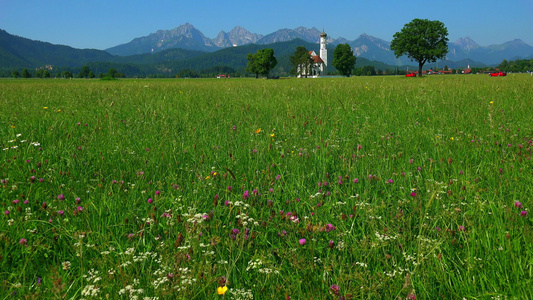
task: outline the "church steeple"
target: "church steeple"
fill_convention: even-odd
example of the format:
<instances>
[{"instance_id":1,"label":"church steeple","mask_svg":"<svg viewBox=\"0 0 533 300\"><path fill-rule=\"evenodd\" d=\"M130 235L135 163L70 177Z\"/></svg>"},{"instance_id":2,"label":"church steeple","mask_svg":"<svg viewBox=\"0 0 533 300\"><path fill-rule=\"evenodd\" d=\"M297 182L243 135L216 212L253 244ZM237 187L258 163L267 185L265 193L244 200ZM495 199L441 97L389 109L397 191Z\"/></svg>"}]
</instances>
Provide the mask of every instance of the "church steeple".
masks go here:
<instances>
[{"instance_id":1,"label":"church steeple","mask_svg":"<svg viewBox=\"0 0 533 300\"><path fill-rule=\"evenodd\" d=\"M327 39L326 41L327 35L323 29L322 33L320 35L320 57L324 62L324 70L322 70L322 74L326 75L327 73L327 67L328 63L327 58Z\"/></svg>"}]
</instances>

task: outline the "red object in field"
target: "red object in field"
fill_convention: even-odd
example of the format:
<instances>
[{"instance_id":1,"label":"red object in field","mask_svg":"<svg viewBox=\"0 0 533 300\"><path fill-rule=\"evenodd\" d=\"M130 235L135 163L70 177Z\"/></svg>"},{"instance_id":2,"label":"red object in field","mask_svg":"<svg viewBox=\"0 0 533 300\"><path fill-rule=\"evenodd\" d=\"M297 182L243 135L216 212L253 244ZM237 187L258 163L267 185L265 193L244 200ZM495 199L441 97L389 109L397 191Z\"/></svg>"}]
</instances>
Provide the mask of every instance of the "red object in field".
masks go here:
<instances>
[{"instance_id":1,"label":"red object in field","mask_svg":"<svg viewBox=\"0 0 533 300\"><path fill-rule=\"evenodd\" d=\"M416 77L416 73L409 73L404 76L408 77Z\"/></svg>"},{"instance_id":2,"label":"red object in field","mask_svg":"<svg viewBox=\"0 0 533 300\"><path fill-rule=\"evenodd\" d=\"M492 72L494 73L490 73L491 78L492 77L504 76L508 75L504 72Z\"/></svg>"}]
</instances>

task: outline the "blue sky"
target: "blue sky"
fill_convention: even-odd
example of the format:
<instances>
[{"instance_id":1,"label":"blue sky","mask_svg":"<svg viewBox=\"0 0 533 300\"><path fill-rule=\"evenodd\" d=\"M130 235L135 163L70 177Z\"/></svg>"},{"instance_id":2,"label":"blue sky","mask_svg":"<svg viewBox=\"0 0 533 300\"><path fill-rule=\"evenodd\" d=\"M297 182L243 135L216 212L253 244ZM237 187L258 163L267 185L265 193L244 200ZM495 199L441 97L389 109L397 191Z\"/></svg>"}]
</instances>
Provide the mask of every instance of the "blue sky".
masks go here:
<instances>
[{"instance_id":1,"label":"blue sky","mask_svg":"<svg viewBox=\"0 0 533 300\"><path fill-rule=\"evenodd\" d=\"M205 1L199 0L181 1L153 0L147 1L133 0L0 0L0 27L9 33L36 40L82 48L104 49L128 42L137 37L145 36L161 29L172 29L188 22L204 33L205 37L214 38L222 29L226 32L239 25L252 32L266 35L282 28L295 28L299 26L322 28L333 38L343 37L349 40L356 39L362 32L391 42L393 34L414 18L438 20L444 23L448 29L450 42L468 36L482 46L498 44L518 38L533 46L533 0L380 0L303 1L279 0L263 1L249 0Z\"/></svg>"}]
</instances>

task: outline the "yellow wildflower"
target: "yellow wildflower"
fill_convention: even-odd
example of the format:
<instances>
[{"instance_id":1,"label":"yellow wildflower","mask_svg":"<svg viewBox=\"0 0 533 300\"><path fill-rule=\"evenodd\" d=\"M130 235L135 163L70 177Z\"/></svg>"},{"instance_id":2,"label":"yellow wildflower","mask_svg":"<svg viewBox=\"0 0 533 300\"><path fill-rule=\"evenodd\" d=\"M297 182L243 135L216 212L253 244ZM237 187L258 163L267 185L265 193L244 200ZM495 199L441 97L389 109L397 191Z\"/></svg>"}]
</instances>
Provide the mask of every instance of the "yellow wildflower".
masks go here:
<instances>
[{"instance_id":1,"label":"yellow wildflower","mask_svg":"<svg viewBox=\"0 0 533 300\"><path fill-rule=\"evenodd\" d=\"M217 289L217 293L218 295L222 295L226 293L225 292L228 290L227 286L223 285L225 286L219 286Z\"/></svg>"},{"instance_id":2,"label":"yellow wildflower","mask_svg":"<svg viewBox=\"0 0 533 300\"><path fill-rule=\"evenodd\" d=\"M208 176L205 178L206 180L210 179L210 176Z\"/></svg>"},{"instance_id":3,"label":"yellow wildflower","mask_svg":"<svg viewBox=\"0 0 533 300\"><path fill-rule=\"evenodd\" d=\"M450 140L454 140L454 137L451 137Z\"/></svg>"},{"instance_id":4,"label":"yellow wildflower","mask_svg":"<svg viewBox=\"0 0 533 300\"><path fill-rule=\"evenodd\" d=\"M43 109L48 109L48 107L43 107Z\"/></svg>"},{"instance_id":5,"label":"yellow wildflower","mask_svg":"<svg viewBox=\"0 0 533 300\"><path fill-rule=\"evenodd\" d=\"M271 136L269 137L274 137L276 135L273 133L269 135Z\"/></svg>"},{"instance_id":6,"label":"yellow wildflower","mask_svg":"<svg viewBox=\"0 0 533 300\"><path fill-rule=\"evenodd\" d=\"M258 128L258 129L254 131L254 133L259 134L261 132L261 128Z\"/></svg>"}]
</instances>

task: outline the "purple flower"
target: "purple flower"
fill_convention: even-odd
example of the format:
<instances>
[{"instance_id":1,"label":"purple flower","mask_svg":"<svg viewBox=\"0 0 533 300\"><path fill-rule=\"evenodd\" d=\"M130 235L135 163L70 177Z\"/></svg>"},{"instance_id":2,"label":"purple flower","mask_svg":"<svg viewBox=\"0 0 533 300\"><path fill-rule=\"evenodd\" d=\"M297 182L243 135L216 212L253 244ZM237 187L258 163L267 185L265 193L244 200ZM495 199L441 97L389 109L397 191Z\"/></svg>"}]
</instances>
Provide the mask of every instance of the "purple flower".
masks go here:
<instances>
[{"instance_id":1,"label":"purple flower","mask_svg":"<svg viewBox=\"0 0 533 300\"><path fill-rule=\"evenodd\" d=\"M276 178L276 180L280 180L281 179L281 175L277 175Z\"/></svg>"},{"instance_id":2,"label":"purple flower","mask_svg":"<svg viewBox=\"0 0 533 300\"><path fill-rule=\"evenodd\" d=\"M232 187L230 186L228 186L227 189L230 193L232 189Z\"/></svg>"},{"instance_id":3,"label":"purple flower","mask_svg":"<svg viewBox=\"0 0 533 300\"><path fill-rule=\"evenodd\" d=\"M460 225L459 228L460 231L465 231L465 227L462 225Z\"/></svg>"},{"instance_id":4,"label":"purple flower","mask_svg":"<svg viewBox=\"0 0 533 300\"><path fill-rule=\"evenodd\" d=\"M330 286L330 288L331 292L335 295L338 295L340 291L340 287L338 285L334 284Z\"/></svg>"},{"instance_id":5,"label":"purple flower","mask_svg":"<svg viewBox=\"0 0 533 300\"><path fill-rule=\"evenodd\" d=\"M298 240L300 241L298 241L300 245L304 245L306 243L306 239L304 238L300 239Z\"/></svg>"},{"instance_id":6,"label":"purple flower","mask_svg":"<svg viewBox=\"0 0 533 300\"><path fill-rule=\"evenodd\" d=\"M413 197L417 197L415 196L417 195L414 191L410 193L410 196Z\"/></svg>"},{"instance_id":7,"label":"purple flower","mask_svg":"<svg viewBox=\"0 0 533 300\"><path fill-rule=\"evenodd\" d=\"M20 202L18 201L20 200L16 199L12 201L12 204L16 205Z\"/></svg>"},{"instance_id":8,"label":"purple flower","mask_svg":"<svg viewBox=\"0 0 533 300\"><path fill-rule=\"evenodd\" d=\"M157 190L155 193L156 196L160 195L160 191Z\"/></svg>"},{"instance_id":9,"label":"purple flower","mask_svg":"<svg viewBox=\"0 0 533 300\"><path fill-rule=\"evenodd\" d=\"M247 189L243 194L243 199L245 199L245 200L249 198L249 193Z\"/></svg>"},{"instance_id":10,"label":"purple flower","mask_svg":"<svg viewBox=\"0 0 533 300\"><path fill-rule=\"evenodd\" d=\"M514 206L518 208L522 208L523 207L521 203L522 202L518 202L518 201L514 203Z\"/></svg>"},{"instance_id":11,"label":"purple flower","mask_svg":"<svg viewBox=\"0 0 533 300\"><path fill-rule=\"evenodd\" d=\"M521 216L526 217L528 212L524 210L525 211L521 211L520 215L521 213Z\"/></svg>"},{"instance_id":12,"label":"purple flower","mask_svg":"<svg viewBox=\"0 0 533 300\"><path fill-rule=\"evenodd\" d=\"M154 203L153 202L152 198L150 198L146 201L150 204Z\"/></svg>"},{"instance_id":13,"label":"purple flower","mask_svg":"<svg viewBox=\"0 0 533 300\"><path fill-rule=\"evenodd\" d=\"M63 194L60 194L58 197L59 200L63 201L65 198Z\"/></svg>"},{"instance_id":14,"label":"purple flower","mask_svg":"<svg viewBox=\"0 0 533 300\"><path fill-rule=\"evenodd\" d=\"M232 234L235 235L239 234L240 230L236 228L235 227L232 231Z\"/></svg>"},{"instance_id":15,"label":"purple flower","mask_svg":"<svg viewBox=\"0 0 533 300\"><path fill-rule=\"evenodd\" d=\"M328 223L325 227L325 231L328 232L335 230L335 226L331 225L333 224Z\"/></svg>"},{"instance_id":16,"label":"purple flower","mask_svg":"<svg viewBox=\"0 0 533 300\"><path fill-rule=\"evenodd\" d=\"M414 161L414 159L410 159L409 162L411 165Z\"/></svg>"},{"instance_id":17,"label":"purple flower","mask_svg":"<svg viewBox=\"0 0 533 300\"><path fill-rule=\"evenodd\" d=\"M21 238L19 242L22 246L23 245L27 244L27 239L23 238Z\"/></svg>"},{"instance_id":18,"label":"purple flower","mask_svg":"<svg viewBox=\"0 0 533 300\"><path fill-rule=\"evenodd\" d=\"M359 144L357 147L359 151L360 150L362 149L362 145Z\"/></svg>"},{"instance_id":19,"label":"purple flower","mask_svg":"<svg viewBox=\"0 0 533 300\"><path fill-rule=\"evenodd\" d=\"M81 200L80 198L76 198L75 200L77 204L79 204Z\"/></svg>"},{"instance_id":20,"label":"purple flower","mask_svg":"<svg viewBox=\"0 0 533 300\"><path fill-rule=\"evenodd\" d=\"M83 211L83 207L79 206L78 205L77 210L78 212L82 212Z\"/></svg>"},{"instance_id":21,"label":"purple flower","mask_svg":"<svg viewBox=\"0 0 533 300\"><path fill-rule=\"evenodd\" d=\"M10 213L7 209L4 213L5 215L9 215Z\"/></svg>"},{"instance_id":22,"label":"purple flower","mask_svg":"<svg viewBox=\"0 0 533 300\"><path fill-rule=\"evenodd\" d=\"M334 241L332 240L331 239L328 243L329 248L332 249L333 249L334 245Z\"/></svg>"},{"instance_id":23,"label":"purple flower","mask_svg":"<svg viewBox=\"0 0 533 300\"><path fill-rule=\"evenodd\" d=\"M59 210L58 213L61 217L62 216L64 215L64 211L63 210Z\"/></svg>"},{"instance_id":24,"label":"purple flower","mask_svg":"<svg viewBox=\"0 0 533 300\"><path fill-rule=\"evenodd\" d=\"M230 202L228 201L230 200L226 200L224 205L227 206L228 206Z\"/></svg>"},{"instance_id":25,"label":"purple flower","mask_svg":"<svg viewBox=\"0 0 533 300\"><path fill-rule=\"evenodd\" d=\"M358 178L356 178L352 181L355 183L358 183L359 182Z\"/></svg>"},{"instance_id":26,"label":"purple flower","mask_svg":"<svg viewBox=\"0 0 533 300\"><path fill-rule=\"evenodd\" d=\"M232 130L236 130L236 125L233 125L232 128Z\"/></svg>"},{"instance_id":27,"label":"purple flower","mask_svg":"<svg viewBox=\"0 0 533 300\"><path fill-rule=\"evenodd\" d=\"M391 183L393 183L393 179L389 179L388 182L389 183L393 184Z\"/></svg>"}]
</instances>

